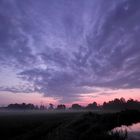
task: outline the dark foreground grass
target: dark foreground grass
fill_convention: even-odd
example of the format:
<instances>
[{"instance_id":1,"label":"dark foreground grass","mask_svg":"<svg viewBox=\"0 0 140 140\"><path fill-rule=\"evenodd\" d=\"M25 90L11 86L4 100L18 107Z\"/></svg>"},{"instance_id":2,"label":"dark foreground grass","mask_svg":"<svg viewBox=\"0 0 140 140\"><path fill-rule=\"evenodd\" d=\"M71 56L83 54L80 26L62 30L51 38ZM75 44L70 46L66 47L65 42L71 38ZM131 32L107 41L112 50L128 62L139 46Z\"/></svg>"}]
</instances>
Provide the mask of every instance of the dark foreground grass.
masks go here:
<instances>
[{"instance_id":1,"label":"dark foreground grass","mask_svg":"<svg viewBox=\"0 0 140 140\"><path fill-rule=\"evenodd\" d=\"M133 123L139 122L140 120L140 112L135 110L128 110L116 113L111 113L99 114L90 112L86 113L77 112L71 113L66 112L60 113L44 113L40 112L36 113L29 112L17 113L10 113L2 115L0 115L0 139L3 140L30 140L34 139L41 140L125 140L127 136L127 132L122 132L121 134L118 132L110 133L110 130L114 128L123 124L124 125L130 125Z\"/></svg>"}]
</instances>

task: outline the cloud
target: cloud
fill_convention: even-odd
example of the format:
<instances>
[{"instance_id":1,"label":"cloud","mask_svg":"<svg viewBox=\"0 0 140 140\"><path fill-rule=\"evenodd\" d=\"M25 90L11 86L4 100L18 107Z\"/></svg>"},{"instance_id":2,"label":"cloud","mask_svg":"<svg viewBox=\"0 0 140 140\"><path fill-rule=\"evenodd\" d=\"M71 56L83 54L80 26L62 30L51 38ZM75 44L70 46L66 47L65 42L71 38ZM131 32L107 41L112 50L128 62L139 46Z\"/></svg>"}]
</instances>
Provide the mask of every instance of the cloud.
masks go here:
<instances>
[{"instance_id":1,"label":"cloud","mask_svg":"<svg viewBox=\"0 0 140 140\"><path fill-rule=\"evenodd\" d=\"M140 88L140 49L139 45L140 43L139 39L140 33L139 20L140 12L139 8L140 0L133 1L129 0L120 1L122 0L114 1L110 0L106 2L102 0L95 1L89 0L85 2L80 0L76 1L68 1L60 0L60 2L46 1L45 0L34 2L33 0L25 1L20 1L14 0L10 2L1 1L0 20L1 20L0 37L0 63L3 65L8 65L12 64L17 70L16 72L18 77L34 85L34 91L43 93L46 96L55 96L61 97L63 101L78 99L82 93L98 92L94 88L99 87L104 88L119 89ZM8 7L9 11L4 9ZM15 91L12 88L11 91Z\"/></svg>"},{"instance_id":2,"label":"cloud","mask_svg":"<svg viewBox=\"0 0 140 140\"><path fill-rule=\"evenodd\" d=\"M28 65L34 62L35 58L32 54L31 49L28 45L29 45L29 39L24 33L22 29L18 24L19 24L18 18L18 14L14 15L19 11L14 10L15 7L12 7L11 3L3 2L2 0L2 5L0 6L2 10L0 12L1 27L0 28L0 56L1 62L5 63L6 64L14 64L20 66L18 65L25 66L23 65ZM9 12L4 11L6 10L4 9L9 8ZM10 6L11 4L11 8Z\"/></svg>"},{"instance_id":3,"label":"cloud","mask_svg":"<svg viewBox=\"0 0 140 140\"><path fill-rule=\"evenodd\" d=\"M8 87L4 86L0 87L0 91L6 91L14 93L31 93L35 92L34 87L28 85L26 86L22 85L24 86L19 86L13 87L15 86L10 87L6 86Z\"/></svg>"}]
</instances>

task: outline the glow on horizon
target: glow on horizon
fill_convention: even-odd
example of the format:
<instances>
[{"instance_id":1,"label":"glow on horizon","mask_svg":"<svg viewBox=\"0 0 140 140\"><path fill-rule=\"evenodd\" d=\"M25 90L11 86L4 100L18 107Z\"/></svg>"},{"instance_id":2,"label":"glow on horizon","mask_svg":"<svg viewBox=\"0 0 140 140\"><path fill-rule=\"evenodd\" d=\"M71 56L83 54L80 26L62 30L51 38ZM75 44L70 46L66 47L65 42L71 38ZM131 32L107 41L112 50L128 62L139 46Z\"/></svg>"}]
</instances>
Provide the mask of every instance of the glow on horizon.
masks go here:
<instances>
[{"instance_id":1,"label":"glow on horizon","mask_svg":"<svg viewBox=\"0 0 140 140\"><path fill-rule=\"evenodd\" d=\"M38 93L17 93L5 92L1 92L0 95L0 106L6 106L11 103L33 103L35 105L40 105L42 104L46 106L50 103L54 104L58 104L58 101L54 99L51 97L43 97L43 95Z\"/></svg>"},{"instance_id":2,"label":"glow on horizon","mask_svg":"<svg viewBox=\"0 0 140 140\"><path fill-rule=\"evenodd\" d=\"M72 104L77 103L83 106L87 106L86 105L95 101L96 102L99 104L103 104L103 102L107 102L116 98L120 98L122 97L126 99L127 100L131 98L135 100L140 100L140 95L139 97L140 91L140 89L120 89L116 90L109 90L105 92L100 92L102 91L96 93L82 94L80 96L78 100L77 98L77 101L70 102L64 103L67 107L70 107ZM61 104L61 100L54 97L44 97L42 94L38 93L17 93L5 92L1 92L0 95L0 99L1 103L0 104L1 106L5 106L11 103L21 103L25 102L26 103L32 103L36 105L40 105L41 103L45 105L46 106L48 106L49 103L53 103L55 105Z\"/></svg>"},{"instance_id":3,"label":"glow on horizon","mask_svg":"<svg viewBox=\"0 0 140 140\"><path fill-rule=\"evenodd\" d=\"M110 90L106 92L103 92L105 91L95 94L96 93L92 93L87 96L87 94L81 96L81 101L79 103L83 105L87 105L86 104L94 102L94 101L98 103L99 104L103 104L103 102L107 102L116 98L121 98L121 97L125 98L125 100L131 99L138 100L140 101L140 89L117 89L119 90L115 89L117 90Z\"/></svg>"}]
</instances>

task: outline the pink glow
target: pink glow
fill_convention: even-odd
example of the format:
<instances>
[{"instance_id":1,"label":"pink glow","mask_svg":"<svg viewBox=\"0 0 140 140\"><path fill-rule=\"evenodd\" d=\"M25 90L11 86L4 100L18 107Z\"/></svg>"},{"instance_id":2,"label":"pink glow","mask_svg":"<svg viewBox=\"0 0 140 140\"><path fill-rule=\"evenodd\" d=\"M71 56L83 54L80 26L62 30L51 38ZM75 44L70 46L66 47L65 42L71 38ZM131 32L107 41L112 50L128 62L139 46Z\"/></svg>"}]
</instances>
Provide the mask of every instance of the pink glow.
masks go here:
<instances>
[{"instance_id":1,"label":"pink glow","mask_svg":"<svg viewBox=\"0 0 140 140\"><path fill-rule=\"evenodd\" d=\"M122 97L126 99L127 100L131 98L135 100L139 100L140 102L140 89L122 89L118 90L110 90L103 94L99 94L103 92L96 93L84 94L82 94L82 98L81 96L80 101L77 101L77 103L78 103L84 106L95 101L96 102L99 104L103 104L104 101L107 102L116 98L120 98ZM76 103L76 102L72 102L75 103Z\"/></svg>"},{"instance_id":2,"label":"pink glow","mask_svg":"<svg viewBox=\"0 0 140 140\"><path fill-rule=\"evenodd\" d=\"M50 97L43 97L43 95L38 93L26 93L28 94L22 93L16 93L18 94L7 92L2 92L4 93L0 93L0 105L4 105L5 107L7 104L14 103L24 103L22 102L27 103L32 103L36 105L44 104L46 106L50 103L57 104L58 102L58 101Z\"/></svg>"},{"instance_id":3,"label":"pink glow","mask_svg":"<svg viewBox=\"0 0 140 140\"><path fill-rule=\"evenodd\" d=\"M95 101L96 102L99 104L101 104L105 101L108 102L109 100L113 100L115 98L119 98L124 97L127 101L130 98L132 98L140 101L140 89L135 89L127 90L129 89L112 90L106 90L106 91L101 89L101 91L96 93L92 93L84 94L79 95L79 99L77 99L77 101L65 103L65 106L66 104L69 108L71 105L71 104L76 103L80 104L84 106ZM52 97L43 97L43 95L38 93L26 93L28 94L22 93L16 93L18 94L7 92L4 92L0 93L0 105L5 105L12 103L21 103L25 102L26 103L32 103L38 105L40 105L42 103L46 106L50 103L52 103L56 105L60 103L59 100Z\"/></svg>"}]
</instances>

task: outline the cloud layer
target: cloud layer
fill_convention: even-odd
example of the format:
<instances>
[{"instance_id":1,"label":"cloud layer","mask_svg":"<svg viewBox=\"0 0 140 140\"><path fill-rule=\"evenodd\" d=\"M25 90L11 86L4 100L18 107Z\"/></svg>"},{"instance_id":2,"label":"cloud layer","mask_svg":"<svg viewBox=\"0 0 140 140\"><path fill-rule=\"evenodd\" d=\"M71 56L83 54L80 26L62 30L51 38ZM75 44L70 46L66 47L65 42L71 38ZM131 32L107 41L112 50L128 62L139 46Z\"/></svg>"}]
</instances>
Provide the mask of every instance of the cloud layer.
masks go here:
<instances>
[{"instance_id":1,"label":"cloud layer","mask_svg":"<svg viewBox=\"0 0 140 140\"><path fill-rule=\"evenodd\" d=\"M0 63L2 67L6 66L14 68L19 78L33 85L31 88L30 86L24 91L40 92L47 96L51 96L60 97L64 101L77 99L82 94L97 92L96 87L102 88L123 89L140 88L140 38L139 40L140 32L140 8L139 10L140 0L110 0L106 1L102 0L59 0L61 1L44 0L40 1L28 0L21 1L17 0L8 1L2 0L0 2ZM9 88L1 87L1 90L10 90ZM16 92L16 87L10 89ZM17 91L19 92L19 87L17 87Z\"/></svg>"}]
</instances>

